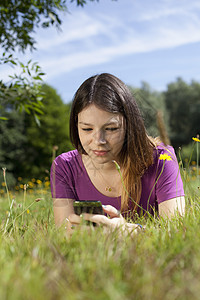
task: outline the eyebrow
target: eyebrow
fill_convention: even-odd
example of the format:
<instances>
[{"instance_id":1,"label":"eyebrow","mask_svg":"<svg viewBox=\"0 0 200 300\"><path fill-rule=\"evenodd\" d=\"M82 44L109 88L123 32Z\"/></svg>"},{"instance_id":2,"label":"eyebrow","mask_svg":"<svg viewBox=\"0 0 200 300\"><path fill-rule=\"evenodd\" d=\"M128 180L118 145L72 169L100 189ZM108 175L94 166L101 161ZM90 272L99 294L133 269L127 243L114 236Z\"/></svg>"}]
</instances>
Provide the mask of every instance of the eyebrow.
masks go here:
<instances>
[{"instance_id":1,"label":"eyebrow","mask_svg":"<svg viewBox=\"0 0 200 300\"><path fill-rule=\"evenodd\" d=\"M119 121L115 120L117 121L112 121L104 124L104 126L112 125L115 124L113 125L120 124ZM91 126L92 126L94 125L89 123L83 122L81 122L80 120L79 124Z\"/></svg>"}]
</instances>

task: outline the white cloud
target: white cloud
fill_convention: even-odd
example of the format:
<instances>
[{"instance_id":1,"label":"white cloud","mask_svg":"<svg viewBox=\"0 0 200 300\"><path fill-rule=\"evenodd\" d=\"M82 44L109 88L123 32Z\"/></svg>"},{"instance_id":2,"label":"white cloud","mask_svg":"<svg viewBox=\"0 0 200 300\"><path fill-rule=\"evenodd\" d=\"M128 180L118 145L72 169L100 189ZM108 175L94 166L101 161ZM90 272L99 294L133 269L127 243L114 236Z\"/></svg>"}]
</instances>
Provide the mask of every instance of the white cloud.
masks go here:
<instances>
[{"instance_id":1,"label":"white cloud","mask_svg":"<svg viewBox=\"0 0 200 300\"><path fill-rule=\"evenodd\" d=\"M197 15L197 10L200 9L200 5L199 0L192 0L190 1L182 0L180 5L180 1L176 0L163 0L159 1L155 1L147 2L145 7L144 2L140 2L140 4L137 8L139 12L139 13L133 16L139 21L148 21L161 20L161 23L163 18L167 18L174 17L177 19L180 17L184 17L185 16L189 17L193 17Z\"/></svg>"},{"instance_id":2,"label":"white cloud","mask_svg":"<svg viewBox=\"0 0 200 300\"><path fill-rule=\"evenodd\" d=\"M186 44L200 41L200 21L191 23L185 21L185 23L180 25L175 22L166 27L162 26L149 28L140 33L135 29L128 28L124 25L121 29L123 36L118 36L118 39L113 40L113 33L107 32L106 38L110 41L114 42L108 45L104 44L96 46L95 41L96 36L94 36L94 40L92 41L85 40L81 47L74 54L67 51L59 57L55 55L50 61L46 60L43 60L43 65L47 72L49 77L56 76L60 73L60 74L69 72L75 69L107 62L124 55L151 51L175 47ZM104 24L106 29L107 24Z\"/></svg>"},{"instance_id":3,"label":"white cloud","mask_svg":"<svg viewBox=\"0 0 200 300\"><path fill-rule=\"evenodd\" d=\"M61 31L58 31L53 28L50 29L47 36L46 29L40 30L40 35L37 39L36 35L37 45L38 50L44 50L49 49L49 51L60 46L75 42L81 42L86 39L90 39L100 34L105 34L105 29L104 24L97 19L91 17L84 12L78 13L73 14L73 18L71 15L67 16L67 20L64 20Z\"/></svg>"},{"instance_id":4,"label":"white cloud","mask_svg":"<svg viewBox=\"0 0 200 300\"><path fill-rule=\"evenodd\" d=\"M86 11L76 12L71 15L67 15L62 27L62 32L58 33L53 29L39 32L37 50L35 54L29 54L25 56L27 60L31 58L37 60L47 74L47 78L52 78L77 69L107 62L124 55L146 52L175 47L186 44L200 41L200 23L199 14L200 4L194 0L190 2L183 0L180 6L180 1L173 0L152 1L150 4L147 0L143 2L135 1L135 7L132 3L131 9L136 11L132 13L127 5L127 18L120 18L120 10L116 16L114 12L108 16L99 11L92 14L86 13ZM4 75L10 74L6 70ZM0 74L2 78L2 71Z\"/></svg>"}]
</instances>

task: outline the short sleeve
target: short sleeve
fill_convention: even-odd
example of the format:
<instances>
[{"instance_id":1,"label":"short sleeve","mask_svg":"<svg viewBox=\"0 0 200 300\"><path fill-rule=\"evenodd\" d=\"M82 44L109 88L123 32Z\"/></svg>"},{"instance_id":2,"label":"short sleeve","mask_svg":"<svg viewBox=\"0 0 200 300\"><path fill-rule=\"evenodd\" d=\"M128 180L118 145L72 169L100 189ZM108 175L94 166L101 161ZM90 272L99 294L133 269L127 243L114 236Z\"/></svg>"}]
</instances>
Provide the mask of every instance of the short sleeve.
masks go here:
<instances>
[{"instance_id":1,"label":"short sleeve","mask_svg":"<svg viewBox=\"0 0 200 300\"><path fill-rule=\"evenodd\" d=\"M158 170L156 188L156 192L157 200L158 204L167 200L178 197L183 196L184 196L183 182L182 181L179 167L177 159L174 151L172 147L170 151L163 150L162 154L166 154L171 157L171 160L162 160L158 158Z\"/></svg>"},{"instance_id":2,"label":"short sleeve","mask_svg":"<svg viewBox=\"0 0 200 300\"><path fill-rule=\"evenodd\" d=\"M53 162L51 168L50 180L51 182L51 190L52 198L63 198L74 199L76 198L75 193L73 181L73 177L68 162L61 157L63 156L58 156Z\"/></svg>"}]
</instances>

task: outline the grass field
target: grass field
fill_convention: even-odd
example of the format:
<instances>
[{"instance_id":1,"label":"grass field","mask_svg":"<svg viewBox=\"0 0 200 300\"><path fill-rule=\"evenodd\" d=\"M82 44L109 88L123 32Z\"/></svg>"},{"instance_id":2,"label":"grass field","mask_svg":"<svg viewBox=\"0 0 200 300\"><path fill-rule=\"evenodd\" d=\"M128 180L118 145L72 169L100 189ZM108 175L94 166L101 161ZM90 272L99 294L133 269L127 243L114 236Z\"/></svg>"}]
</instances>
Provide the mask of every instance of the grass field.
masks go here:
<instances>
[{"instance_id":1,"label":"grass field","mask_svg":"<svg viewBox=\"0 0 200 300\"><path fill-rule=\"evenodd\" d=\"M76 229L71 238L66 237L64 228L57 229L54 224L52 202L49 187L36 187L30 194L26 189L15 196L12 209L12 213L9 217L9 204L12 200L12 194L9 201L6 193L1 195L0 202L1 229L0 238L0 300L9 299L22 300L65 299L69 300L76 299L118 300L135 299L145 300L154 299L164 299L168 300L179 299L200 299L200 198L199 181L188 180L185 184L187 207L185 217L171 220L140 220L141 224L146 224L146 230L132 237L128 236L124 237L119 236L117 232L104 233L101 227L87 231Z\"/></svg>"}]
</instances>

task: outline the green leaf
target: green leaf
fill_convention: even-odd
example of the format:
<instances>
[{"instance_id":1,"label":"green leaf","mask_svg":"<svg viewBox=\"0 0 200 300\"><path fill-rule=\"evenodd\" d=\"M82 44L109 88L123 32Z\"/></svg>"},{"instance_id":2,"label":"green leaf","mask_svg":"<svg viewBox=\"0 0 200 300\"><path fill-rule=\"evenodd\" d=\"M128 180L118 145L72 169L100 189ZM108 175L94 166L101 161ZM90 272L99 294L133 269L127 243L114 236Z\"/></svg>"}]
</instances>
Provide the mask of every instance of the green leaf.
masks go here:
<instances>
[{"instance_id":1,"label":"green leaf","mask_svg":"<svg viewBox=\"0 0 200 300\"><path fill-rule=\"evenodd\" d=\"M41 124L40 121L38 117L39 116L34 115L34 118L36 123L40 128Z\"/></svg>"},{"instance_id":2,"label":"green leaf","mask_svg":"<svg viewBox=\"0 0 200 300\"><path fill-rule=\"evenodd\" d=\"M10 61L10 63L14 64L12 65L17 65L17 63L13 60Z\"/></svg>"},{"instance_id":3,"label":"green leaf","mask_svg":"<svg viewBox=\"0 0 200 300\"><path fill-rule=\"evenodd\" d=\"M42 81L42 78L41 77L37 75L38 76L34 76L33 78L34 80L38 80Z\"/></svg>"}]
</instances>

